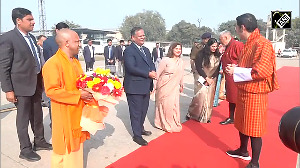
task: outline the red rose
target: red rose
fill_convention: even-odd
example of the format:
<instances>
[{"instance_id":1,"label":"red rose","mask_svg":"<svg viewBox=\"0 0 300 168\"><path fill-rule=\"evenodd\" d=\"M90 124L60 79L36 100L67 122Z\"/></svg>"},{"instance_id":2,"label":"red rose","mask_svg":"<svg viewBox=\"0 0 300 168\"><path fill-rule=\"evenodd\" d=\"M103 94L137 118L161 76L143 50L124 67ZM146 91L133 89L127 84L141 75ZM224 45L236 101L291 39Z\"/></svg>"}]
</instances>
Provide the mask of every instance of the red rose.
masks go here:
<instances>
[{"instance_id":1,"label":"red rose","mask_svg":"<svg viewBox=\"0 0 300 168\"><path fill-rule=\"evenodd\" d=\"M106 86L102 86L101 90L101 94L104 95L109 95L110 93L110 89Z\"/></svg>"},{"instance_id":2,"label":"red rose","mask_svg":"<svg viewBox=\"0 0 300 168\"><path fill-rule=\"evenodd\" d=\"M113 92L113 96L118 97L122 96L122 91L123 93L122 89L114 89Z\"/></svg>"},{"instance_id":3,"label":"red rose","mask_svg":"<svg viewBox=\"0 0 300 168\"><path fill-rule=\"evenodd\" d=\"M95 84L92 89L92 90L96 92L100 92L102 88L102 85L100 84Z\"/></svg>"},{"instance_id":4,"label":"red rose","mask_svg":"<svg viewBox=\"0 0 300 168\"><path fill-rule=\"evenodd\" d=\"M81 81L80 79L76 81L76 87L78 88L82 88L80 89L86 88L87 85L85 81Z\"/></svg>"},{"instance_id":5,"label":"red rose","mask_svg":"<svg viewBox=\"0 0 300 168\"><path fill-rule=\"evenodd\" d=\"M93 81L93 78L91 77L87 77L86 76L85 81Z\"/></svg>"},{"instance_id":6,"label":"red rose","mask_svg":"<svg viewBox=\"0 0 300 168\"><path fill-rule=\"evenodd\" d=\"M105 76L101 77L99 77L101 80L100 84L103 86L103 85L107 83L108 78Z\"/></svg>"}]
</instances>

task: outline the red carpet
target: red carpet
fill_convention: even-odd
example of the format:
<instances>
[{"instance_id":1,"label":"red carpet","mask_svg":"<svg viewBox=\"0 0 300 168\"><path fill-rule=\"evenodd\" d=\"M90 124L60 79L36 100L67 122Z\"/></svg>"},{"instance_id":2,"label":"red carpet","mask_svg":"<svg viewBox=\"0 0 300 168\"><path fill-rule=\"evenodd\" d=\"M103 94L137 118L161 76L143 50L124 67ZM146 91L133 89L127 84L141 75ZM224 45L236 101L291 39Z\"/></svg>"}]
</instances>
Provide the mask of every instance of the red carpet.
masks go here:
<instances>
[{"instance_id":1,"label":"red carpet","mask_svg":"<svg viewBox=\"0 0 300 168\"><path fill-rule=\"evenodd\" d=\"M229 125L223 126L218 123L225 119L228 114L228 103L224 100L220 106L216 107L213 112L212 123L208 124L199 123L194 121L188 121L184 123L182 132L178 133L167 133L150 142L148 146L140 148L112 164L107 168L221 168L243 168L249 163L240 159L235 159L226 155L225 151L232 149L236 149L239 145L239 139L238 132L233 125ZM263 146L260 159L260 167L265 168L296 168L297 154L284 146L278 136L278 124L283 114L290 109L300 105L299 77L299 67L282 67L278 72L280 88L269 95L268 129L268 133L263 138ZM249 140L249 149L251 144Z\"/></svg>"}]
</instances>

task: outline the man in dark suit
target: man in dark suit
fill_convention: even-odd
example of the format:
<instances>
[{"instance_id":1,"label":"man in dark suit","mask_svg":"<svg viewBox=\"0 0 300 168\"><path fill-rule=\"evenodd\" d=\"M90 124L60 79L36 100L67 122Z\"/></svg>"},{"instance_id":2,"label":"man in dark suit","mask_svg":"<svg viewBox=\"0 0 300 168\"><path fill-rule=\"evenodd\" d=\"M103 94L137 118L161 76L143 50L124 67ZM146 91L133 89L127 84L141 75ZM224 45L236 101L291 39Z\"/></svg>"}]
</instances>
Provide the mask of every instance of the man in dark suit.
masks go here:
<instances>
[{"instance_id":1,"label":"man in dark suit","mask_svg":"<svg viewBox=\"0 0 300 168\"><path fill-rule=\"evenodd\" d=\"M92 40L89 40L88 43L88 45L84 47L83 54L86 65L86 73L87 71L91 71L93 70L93 66L95 61L95 53L94 55L95 51L94 53L95 48L96 47L92 46Z\"/></svg>"},{"instance_id":2,"label":"man in dark suit","mask_svg":"<svg viewBox=\"0 0 300 168\"><path fill-rule=\"evenodd\" d=\"M46 61L56 53L58 49L58 46L55 40L55 36L53 36L49 38L44 41L43 46L43 53L45 61ZM66 23L62 22L59 22L56 26L55 33L56 33L60 30L64 28L69 28L69 27Z\"/></svg>"},{"instance_id":3,"label":"man in dark suit","mask_svg":"<svg viewBox=\"0 0 300 168\"><path fill-rule=\"evenodd\" d=\"M6 92L6 97L9 102L15 103L17 110L16 122L17 132L20 144L20 149L21 151L19 157L31 161L38 161L41 157L33 150L51 150L53 146L45 141L44 136L43 116L41 104L42 86L41 64L41 60L39 56L38 47L34 37L29 32L33 30L35 23L31 11L23 8L16 8L12 10L12 19L16 27L12 30L4 34L0 38L0 78L3 92ZM29 121L34 135L34 144L32 148L28 132Z\"/></svg>"},{"instance_id":4,"label":"man in dark suit","mask_svg":"<svg viewBox=\"0 0 300 168\"><path fill-rule=\"evenodd\" d=\"M125 75L124 80L124 90L125 90L129 108L131 124L132 129L133 133L133 141L140 145L144 146L148 144L148 142L142 138L142 134L147 136L151 135L151 131L146 131L143 126L149 104L150 92L153 88L153 79L156 79L156 74L154 65L151 58L151 54L148 48L143 46L145 38L144 30L140 27L134 27L131 31L131 38L133 43L125 49L124 54Z\"/></svg>"},{"instance_id":5,"label":"man in dark suit","mask_svg":"<svg viewBox=\"0 0 300 168\"><path fill-rule=\"evenodd\" d=\"M104 53L105 61L105 65L115 65L115 48L112 44L112 40L110 39L107 40L108 45L104 47Z\"/></svg>"},{"instance_id":6,"label":"man in dark suit","mask_svg":"<svg viewBox=\"0 0 300 168\"><path fill-rule=\"evenodd\" d=\"M117 76L119 77L123 77L124 73L124 67L123 54L126 47L125 48L125 44L124 40L120 40L120 45L117 46L115 52L116 50L116 54L115 54L117 61L118 68L117 71Z\"/></svg>"},{"instance_id":7,"label":"man in dark suit","mask_svg":"<svg viewBox=\"0 0 300 168\"><path fill-rule=\"evenodd\" d=\"M158 58L161 58L162 60L163 55L163 51L161 47L160 49L159 43L156 43L156 47L153 49L152 54L152 58L153 62L156 62Z\"/></svg>"}]
</instances>

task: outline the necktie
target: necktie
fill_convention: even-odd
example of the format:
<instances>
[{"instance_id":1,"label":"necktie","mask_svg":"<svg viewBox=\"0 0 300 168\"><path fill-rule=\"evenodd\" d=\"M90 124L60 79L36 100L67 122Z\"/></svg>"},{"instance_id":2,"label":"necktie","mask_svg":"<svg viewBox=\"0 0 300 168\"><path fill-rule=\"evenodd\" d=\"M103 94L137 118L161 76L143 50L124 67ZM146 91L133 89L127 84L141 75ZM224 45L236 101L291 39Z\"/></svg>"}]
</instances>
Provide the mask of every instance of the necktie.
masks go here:
<instances>
[{"instance_id":1,"label":"necktie","mask_svg":"<svg viewBox=\"0 0 300 168\"><path fill-rule=\"evenodd\" d=\"M109 59L112 59L112 46L110 46L109 49Z\"/></svg>"},{"instance_id":2,"label":"necktie","mask_svg":"<svg viewBox=\"0 0 300 168\"><path fill-rule=\"evenodd\" d=\"M33 55L35 59L36 65L36 70L37 74L40 72L41 68L37 54L36 50L30 36L28 34L26 37L25 35L26 39L27 37L30 43L30 47L32 51Z\"/></svg>"},{"instance_id":3,"label":"necktie","mask_svg":"<svg viewBox=\"0 0 300 168\"><path fill-rule=\"evenodd\" d=\"M146 55L143 49L143 47L140 47L140 50L143 54L146 61L147 63L148 61Z\"/></svg>"}]
</instances>

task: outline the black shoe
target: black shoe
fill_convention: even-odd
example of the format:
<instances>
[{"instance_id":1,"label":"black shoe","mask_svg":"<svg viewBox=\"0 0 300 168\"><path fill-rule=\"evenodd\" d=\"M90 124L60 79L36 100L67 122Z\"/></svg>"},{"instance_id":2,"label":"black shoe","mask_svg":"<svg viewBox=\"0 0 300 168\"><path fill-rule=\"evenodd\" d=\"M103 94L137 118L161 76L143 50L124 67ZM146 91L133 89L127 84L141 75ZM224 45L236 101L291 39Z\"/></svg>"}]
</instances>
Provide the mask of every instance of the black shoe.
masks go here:
<instances>
[{"instance_id":1,"label":"black shoe","mask_svg":"<svg viewBox=\"0 0 300 168\"><path fill-rule=\"evenodd\" d=\"M142 146L147 146L148 144L148 142L141 137L133 137L133 141Z\"/></svg>"},{"instance_id":2,"label":"black shoe","mask_svg":"<svg viewBox=\"0 0 300 168\"><path fill-rule=\"evenodd\" d=\"M31 162L39 161L41 158L38 154L33 151L31 151L27 153L20 152L19 158L24 159Z\"/></svg>"},{"instance_id":3,"label":"black shoe","mask_svg":"<svg viewBox=\"0 0 300 168\"><path fill-rule=\"evenodd\" d=\"M259 168L259 165L255 165L251 162L245 167L248 168Z\"/></svg>"},{"instance_id":4,"label":"black shoe","mask_svg":"<svg viewBox=\"0 0 300 168\"><path fill-rule=\"evenodd\" d=\"M42 142L44 143L34 144L33 149L34 151L45 150L52 150L53 149L51 144L50 144L46 142Z\"/></svg>"},{"instance_id":5,"label":"black shoe","mask_svg":"<svg viewBox=\"0 0 300 168\"><path fill-rule=\"evenodd\" d=\"M207 123L211 123L211 120L208 120Z\"/></svg>"},{"instance_id":6,"label":"black shoe","mask_svg":"<svg viewBox=\"0 0 300 168\"><path fill-rule=\"evenodd\" d=\"M186 115L185 118L186 120L190 120L190 117Z\"/></svg>"},{"instance_id":7,"label":"black shoe","mask_svg":"<svg viewBox=\"0 0 300 168\"><path fill-rule=\"evenodd\" d=\"M239 158L245 160L251 160L251 156L250 158L248 151L244 153L241 152L240 149L236 149L238 150L231 151L227 151L226 154L230 156L235 158Z\"/></svg>"},{"instance_id":8,"label":"black shoe","mask_svg":"<svg viewBox=\"0 0 300 168\"><path fill-rule=\"evenodd\" d=\"M142 135L149 136L153 133L150 131L144 131L146 130L142 131Z\"/></svg>"},{"instance_id":9,"label":"black shoe","mask_svg":"<svg viewBox=\"0 0 300 168\"><path fill-rule=\"evenodd\" d=\"M229 118L227 118L227 119L219 123L222 125L233 124L234 122L234 120Z\"/></svg>"}]
</instances>

